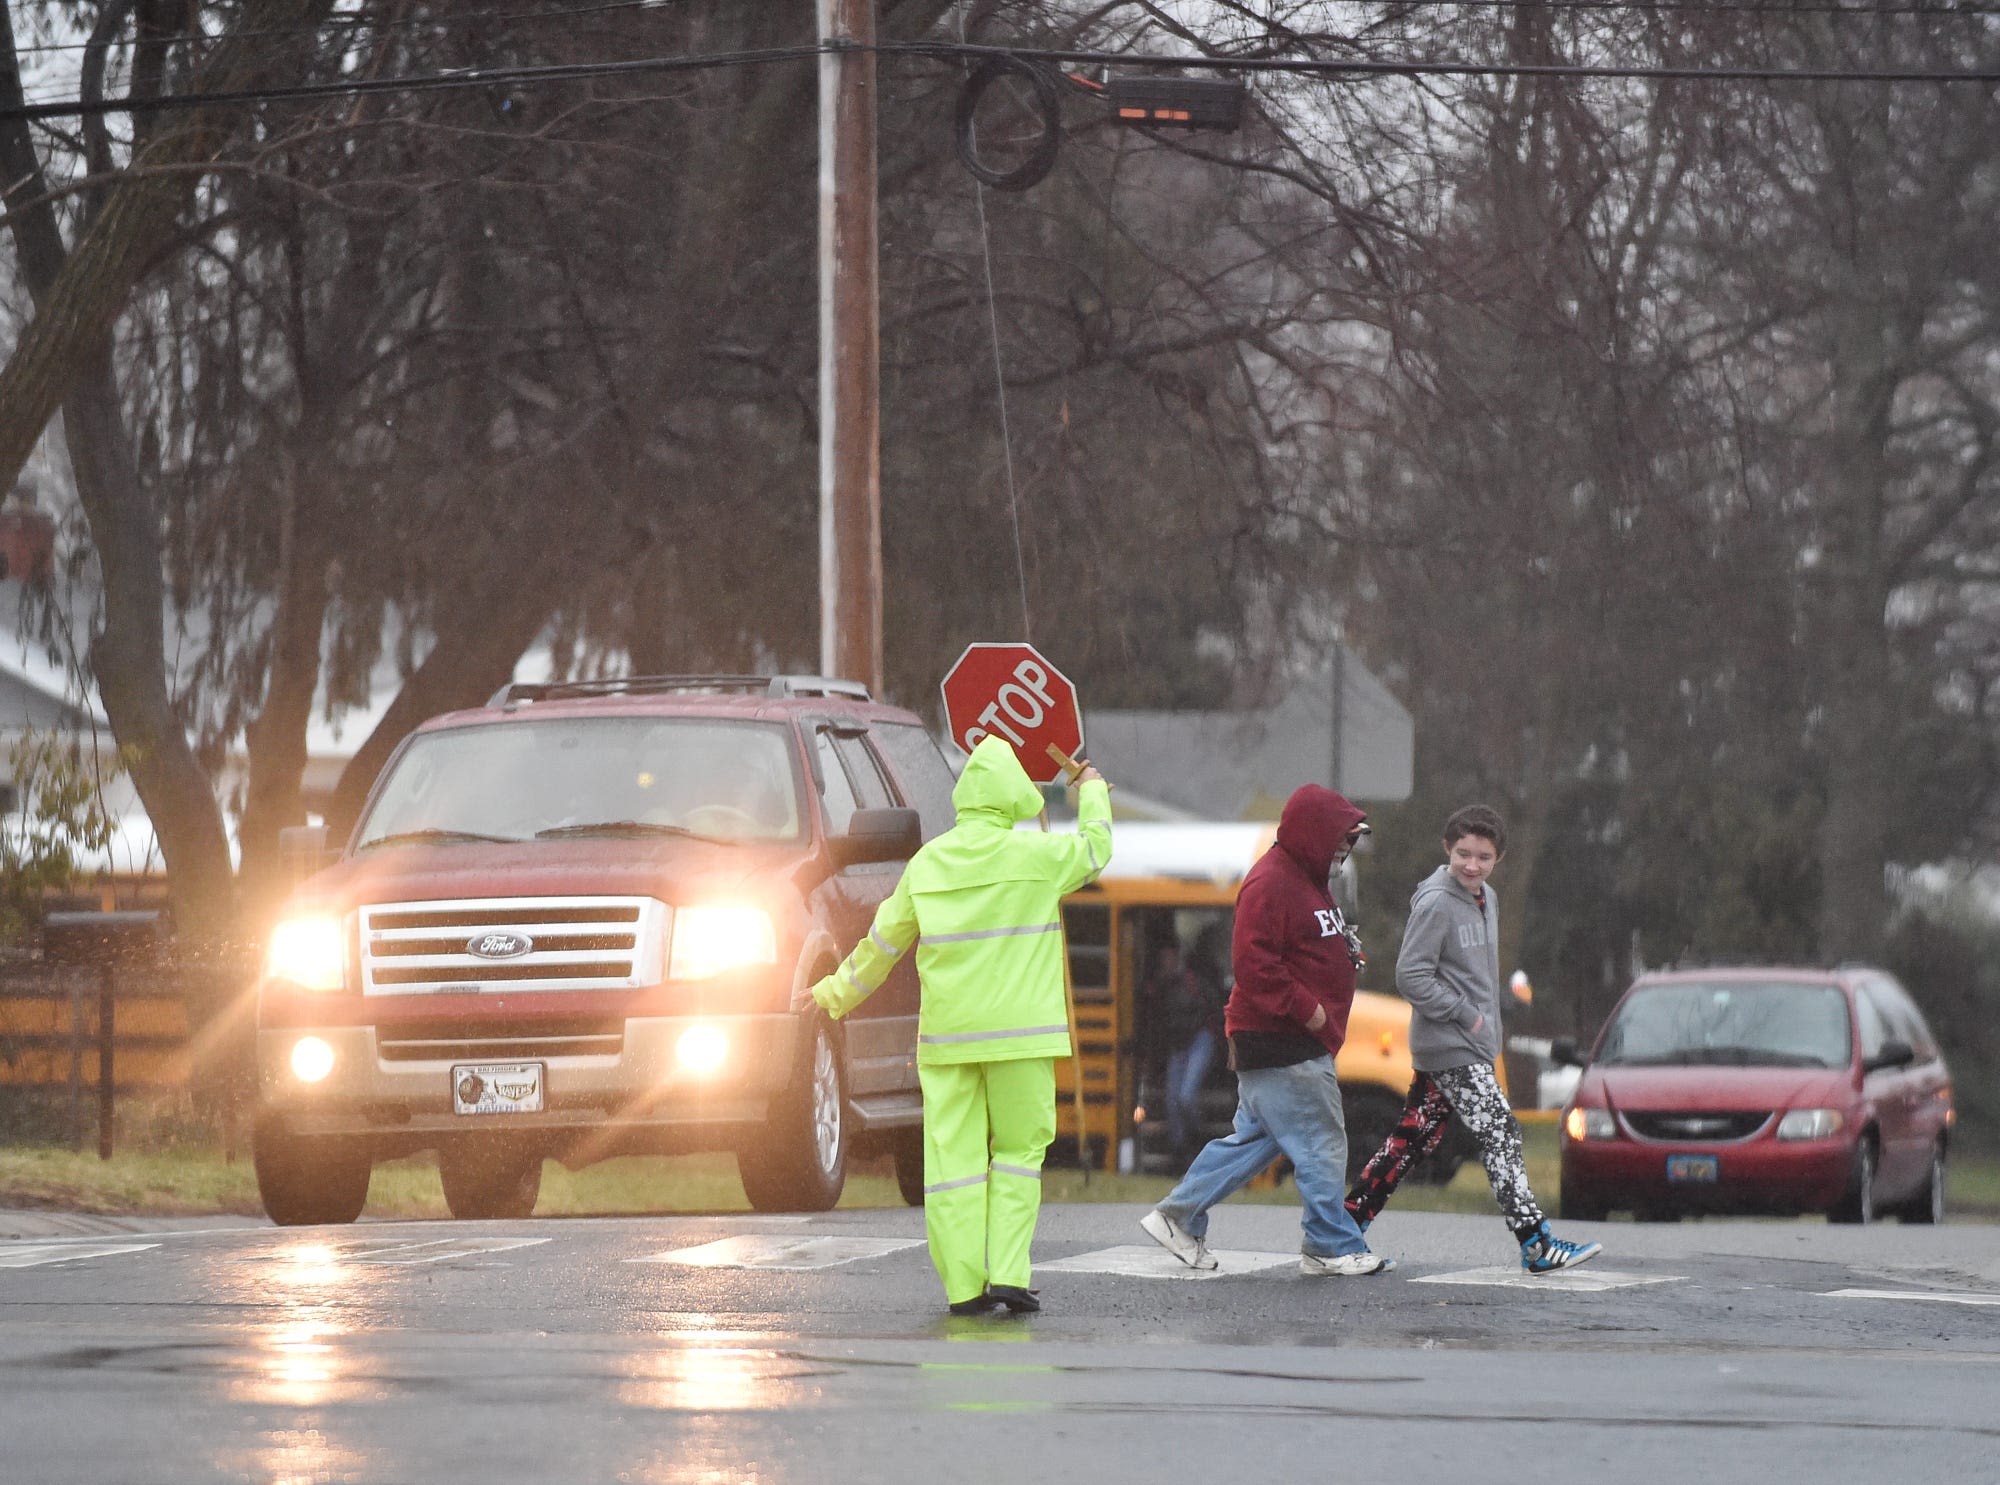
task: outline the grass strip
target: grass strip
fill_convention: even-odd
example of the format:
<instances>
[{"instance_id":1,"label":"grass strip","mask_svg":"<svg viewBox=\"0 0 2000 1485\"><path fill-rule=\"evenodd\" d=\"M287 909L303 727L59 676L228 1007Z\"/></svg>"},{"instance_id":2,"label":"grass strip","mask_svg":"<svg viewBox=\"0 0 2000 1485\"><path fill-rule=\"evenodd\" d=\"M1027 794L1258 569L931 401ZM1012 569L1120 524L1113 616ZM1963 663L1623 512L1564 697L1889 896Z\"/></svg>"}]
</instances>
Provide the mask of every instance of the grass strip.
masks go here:
<instances>
[{"instance_id":1,"label":"grass strip","mask_svg":"<svg viewBox=\"0 0 2000 1485\"><path fill-rule=\"evenodd\" d=\"M32 1209L106 1215L258 1215L262 1212L249 1159L226 1160L219 1149L193 1145L155 1151L135 1150L102 1162L93 1154L42 1146L0 1147L0 1209ZM723 1154L666 1158L626 1157L571 1171L554 1162L546 1164L537 1214L574 1216L748 1211L733 1158ZM438 1219L448 1216L433 1159L421 1156L377 1165L371 1182L367 1216ZM1090 1172L1052 1166L1045 1175L1045 1203L1156 1203L1173 1185L1171 1176ZM1397 1209L1492 1214L1496 1211L1483 1168L1469 1161L1446 1186L1406 1184L1395 1198ZM1949 1165L1948 1206L1954 1218L2000 1218L2000 1160L1960 1154ZM861 1163L850 1172L841 1208L878 1208L903 1206L887 1160ZM1552 1208L1558 1184L1555 1129L1530 1123L1525 1130L1531 1185ZM1296 1190L1286 1181L1254 1186L1233 1200L1296 1206Z\"/></svg>"}]
</instances>

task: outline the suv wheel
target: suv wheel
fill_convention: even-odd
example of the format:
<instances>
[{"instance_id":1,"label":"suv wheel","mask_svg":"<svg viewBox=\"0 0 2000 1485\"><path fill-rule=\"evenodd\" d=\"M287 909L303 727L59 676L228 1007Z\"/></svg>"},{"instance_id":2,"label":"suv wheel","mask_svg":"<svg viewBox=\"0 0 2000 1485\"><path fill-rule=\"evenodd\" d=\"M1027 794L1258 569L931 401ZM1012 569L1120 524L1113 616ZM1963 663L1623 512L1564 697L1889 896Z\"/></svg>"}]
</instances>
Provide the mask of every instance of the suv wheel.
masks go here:
<instances>
[{"instance_id":1,"label":"suv wheel","mask_svg":"<svg viewBox=\"0 0 2000 1485\"><path fill-rule=\"evenodd\" d=\"M751 1206L760 1211L825 1211L835 1206L844 1188L848 1134L844 1096L844 1080L838 1047L829 1022L821 1015L810 1015L806 1022L809 1032L801 1068L792 1085L773 1102L762 1138L738 1153L738 1168Z\"/></svg>"},{"instance_id":2,"label":"suv wheel","mask_svg":"<svg viewBox=\"0 0 2000 1485\"><path fill-rule=\"evenodd\" d=\"M282 1226L353 1223L366 1204L372 1165L365 1151L343 1140L292 1135L276 1120L260 1121L253 1134L253 1164L262 1204L273 1223Z\"/></svg>"},{"instance_id":3,"label":"suv wheel","mask_svg":"<svg viewBox=\"0 0 2000 1485\"><path fill-rule=\"evenodd\" d=\"M530 1216L538 1199L544 1161L541 1153L468 1143L443 1146L438 1153L438 1165L446 1204L454 1218L463 1220L518 1219Z\"/></svg>"},{"instance_id":4,"label":"suv wheel","mask_svg":"<svg viewBox=\"0 0 2000 1485\"><path fill-rule=\"evenodd\" d=\"M900 1195L907 1205L918 1208L925 1204L924 1157L924 1140L922 1126L899 1131L894 1136L892 1147L893 1167Z\"/></svg>"}]
</instances>

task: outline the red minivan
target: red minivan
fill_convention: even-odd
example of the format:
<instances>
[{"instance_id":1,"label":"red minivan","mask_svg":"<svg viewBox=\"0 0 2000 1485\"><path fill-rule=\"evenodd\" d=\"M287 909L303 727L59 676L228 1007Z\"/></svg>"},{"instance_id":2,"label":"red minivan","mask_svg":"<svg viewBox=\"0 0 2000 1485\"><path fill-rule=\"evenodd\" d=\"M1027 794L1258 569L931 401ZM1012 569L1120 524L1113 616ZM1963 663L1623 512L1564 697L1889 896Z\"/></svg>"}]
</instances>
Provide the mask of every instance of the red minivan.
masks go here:
<instances>
[{"instance_id":1,"label":"red minivan","mask_svg":"<svg viewBox=\"0 0 2000 1485\"><path fill-rule=\"evenodd\" d=\"M1826 1213L1833 1222L1868 1222L1886 1214L1925 1224L1943 1221L1945 1164L1954 1117L1951 1077L1927 1022L1900 984L1881 969L1850 966L1831 970L1745 967L1666 971L1642 975L1620 1000L1585 1063L1572 1043L1557 1042L1556 1057L1585 1069L1561 1123L1561 1207L1563 1216L1596 1221L1615 1208L1648 1220L1711 1212Z\"/></svg>"}]
</instances>

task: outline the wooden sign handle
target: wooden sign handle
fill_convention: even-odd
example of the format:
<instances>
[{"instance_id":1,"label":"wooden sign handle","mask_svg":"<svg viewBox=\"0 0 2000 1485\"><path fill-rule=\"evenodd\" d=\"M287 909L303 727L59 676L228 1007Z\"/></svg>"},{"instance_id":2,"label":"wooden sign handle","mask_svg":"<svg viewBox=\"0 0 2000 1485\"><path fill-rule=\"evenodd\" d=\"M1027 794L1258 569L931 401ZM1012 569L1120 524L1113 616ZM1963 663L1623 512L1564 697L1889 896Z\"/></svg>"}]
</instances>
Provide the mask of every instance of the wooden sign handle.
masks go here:
<instances>
[{"instance_id":1,"label":"wooden sign handle","mask_svg":"<svg viewBox=\"0 0 2000 1485\"><path fill-rule=\"evenodd\" d=\"M1075 785L1080 775L1088 765L1086 762L1072 758L1056 745L1048 744L1046 750L1048 755L1064 773L1064 782L1068 785Z\"/></svg>"}]
</instances>

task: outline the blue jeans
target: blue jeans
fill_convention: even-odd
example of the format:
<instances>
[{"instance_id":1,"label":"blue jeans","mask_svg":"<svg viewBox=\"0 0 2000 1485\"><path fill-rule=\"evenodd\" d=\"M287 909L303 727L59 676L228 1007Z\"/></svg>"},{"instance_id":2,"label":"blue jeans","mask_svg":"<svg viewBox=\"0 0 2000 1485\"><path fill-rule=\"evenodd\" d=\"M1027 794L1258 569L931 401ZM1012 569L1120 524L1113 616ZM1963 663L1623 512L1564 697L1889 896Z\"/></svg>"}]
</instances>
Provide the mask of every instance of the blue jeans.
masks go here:
<instances>
[{"instance_id":1,"label":"blue jeans","mask_svg":"<svg viewBox=\"0 0 2000 1485\"><path fill-rule=\"evenodd\" d=\"M1218 1047L1218 1039L1213 1029L1201 1028L1185 1046L1171 1055L1167 1065L1165 1077L1169 1139L1175 1152L1186 1150L1198 1135L1200 1122L1200 1096Z\"/></svg>"},{"instance_id":2,"label":"blue jeans","mask_svg":"<svg viewBox=\"0 0 2000 1485\"><path fill-rule=\"evenodd\" d=\"M1232 1133L1208 1143L1158 1209L1198 1239L1206 1236L1209 1209L1249 1183L1282 1153L1292 1161L1303 1206L1303 1252L1322 1257L1368 1252L1368 1245L1344 1204L1346 1141L1342 1103L1331 1054L1289 1066L1238 1072L1239 1100Z\"/></svg>"}]
</instances>

